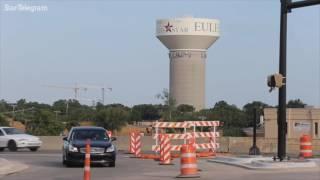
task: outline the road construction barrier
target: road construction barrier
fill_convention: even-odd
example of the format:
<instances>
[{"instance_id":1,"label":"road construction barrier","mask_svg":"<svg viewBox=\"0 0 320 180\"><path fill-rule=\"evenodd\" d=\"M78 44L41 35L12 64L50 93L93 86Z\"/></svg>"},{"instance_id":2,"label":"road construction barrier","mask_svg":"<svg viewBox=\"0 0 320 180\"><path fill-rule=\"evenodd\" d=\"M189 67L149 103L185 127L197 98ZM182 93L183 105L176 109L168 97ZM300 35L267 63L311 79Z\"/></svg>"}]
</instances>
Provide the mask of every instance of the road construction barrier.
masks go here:
<instances>
[{"instance_id":1,"label":"road construction barrier","mask_svg":"<svg viewBox=\"0 0 320 180\"><path fill-rule=\"evenodd\" d=\"M160 151L159 138L159 131L162 127L162 129L167 128L182 128L184 129L184 133L180 134L166 134L168 135L170 139L182 139L184 140L184 144L186 144L188 139L193 138L208 138L210 142L206 143L201 143L197 144L195 139L193 140L195 141L194 146L198 149L208 149L212 152L215 152L218 147L219 149L219 145L216 141L216 138L219 137L219 132L216 131L216 127L220 125L220 121L186 121L184 122L155 122L153 125L154 128L156 133L153 137L155 140L156 145L153 145L152 148L153 151L158 152ZM211 128L211 132L196 132L196 127L207 127ZM182 145L172 145L171 147L171 151L180 151ZM193 127L193 132L187 132L187 129Z\"/></svg>"},{"instance_id":2,"label":"road construction barrier","mask_svg":"<svg viewBox=\"0 0 320 180\"><path fill-rule=\"evenodd\" d=\"M160 152L159 150L160 154L160 155L159 159L161 163L163 161L164 153L164 134L159 134L160 146Z\"/></svg>"},{"instance_id":3,"label":"road construction barrier","mask_svg":"<svg viewBox=\"0 0 320 180\"><path fill-rule=\"evenodd\" d=\"M129 139L130 137L129 142L130 140L129 147L129 153L130 153L134 154L135 148L135 132L130 132L130 134Z\"/></svg>"},{"instance_id":4,"label":"road construction barrier","mask_svg":"<svg viewBox=\"0 0 320 180\"><path fill-rule=\"evenodd\" d=\"M302 135L300 139L300 157L307 158L308 158L312 157L312 139L310 135Z\"/></svg>"},{"instance_id":5,"label":"road construction barrier","mask_svg":"<svg viewBox=\"0 0 320 180\"><path fill-rule=\"evenodd\" d=\"M85 157L84 168L84 180L89 180L91 179L90 166L90 155L91 151L90 142L91 144L90 140L87 140L86 145Z\"/></svg>"},{"instance_id":6,"label":"road construction barrier","mask_svg":"<svg viewBox=\"0 0 320 180\"><path fill-rule=\"evenodd\" d=\"M135 157L141 157L141 148L142 144L141 142L142 134L140 133L136 133L138 132L134 133L134 153Z\"/></svg>"},{"instance_id":7,"label":"road construction barrier","mask_svg":"<svg viewBox=\"0 0 320 180\"><path fill-rule=\"evenodd\" d=\"M214 155L216 150L219 146L218 142L217 144L216 141L216 137L219 137L219 134L220 133L216 132L216 127L220 125L220 122L218 121L192 121L191 124L192 122L194 133L194 137L197 138L208 138L208 143L200 144L198 144L198 148L196 149L209 149L209 151L205 153L206 152L202 152L202 156L209 156ZM196 127L210 127L212 132L203 133L205 132L196 132ZM195 141L197 140L195 139L194 139ZM196 141L195 144L197 144Z\"/></svg>"},{"instance_id":8,"label":"road construction barrier","mask_svg":"<svg viewBox=\"0 0 320 180\"><path fill-rule=\"evenodd\" d=\"M171 148L170 139L168 135L165 134L160 136L160 163L158 164L163 165L172 165L171 160Z\"/></svg>"},{"instance_id":9,"label":"road construction barrier","mask_svg":"<svg viewBox=\"0 0 320 180\"><path fill-rule=\"evenodd\" d=\"M180 175L176 176L179 178L196 178L201 176L198 173L197 161L196 154L196 148L192 145L186 144L181 147L180 171Z\"/></svg>"}]
</instances>

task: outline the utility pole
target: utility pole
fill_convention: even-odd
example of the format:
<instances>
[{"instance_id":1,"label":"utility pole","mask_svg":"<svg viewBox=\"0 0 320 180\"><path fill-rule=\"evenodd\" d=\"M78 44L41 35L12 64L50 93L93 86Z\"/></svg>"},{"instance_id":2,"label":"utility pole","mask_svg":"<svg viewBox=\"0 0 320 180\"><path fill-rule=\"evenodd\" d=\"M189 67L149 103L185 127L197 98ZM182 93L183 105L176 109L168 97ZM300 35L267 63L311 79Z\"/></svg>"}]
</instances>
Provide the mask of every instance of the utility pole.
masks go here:
<instances>
[{"instance_id":1,"label":"utility pole","mask_svg":"<svg viewBox=\"0 0 320 180\"><path fill-rule=\"evenodd\" d=\"M279 97L278 102L279 100L278 113L278 151L277 158L281 161L285 159L286 155L286 133L287 129L286 116L286 82L287 80L286 75L287 53L287 14L291 12L292 9L316 5L320 4L320 0L308 0L292 2L292 0L281 0L281 4L280 27L280 39L279 70L279 74L280 74L284 77L283 80L283 84L279 89Z\"/></svg>"},{"instance_id":2,"label":"utility pole","mask_svg":"<svg viewBox=\"0 0 320 180\"><path fill-rule=\"evenodd\" d=\"M58 118L58 114L62 112L58 111L54 111L55 113L55 118L56 122Z\"/></svg>"}]
</instances>

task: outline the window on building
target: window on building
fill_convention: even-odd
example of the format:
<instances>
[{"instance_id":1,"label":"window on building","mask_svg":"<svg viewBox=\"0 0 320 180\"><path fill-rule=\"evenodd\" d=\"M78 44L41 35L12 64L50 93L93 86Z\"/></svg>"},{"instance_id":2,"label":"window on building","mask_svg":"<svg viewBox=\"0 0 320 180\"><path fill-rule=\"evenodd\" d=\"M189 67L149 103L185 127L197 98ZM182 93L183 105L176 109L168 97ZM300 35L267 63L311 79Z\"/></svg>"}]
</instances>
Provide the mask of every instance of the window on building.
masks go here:
<instances>
[{"instance_id":1,"label":"window on building","mask_svg":"<svg viewBox=\"0 0 320 180\"><path fill-rule=\"evenodd\" d=\"M319 127L318 126L318 122L315 122L315 135L318 136Z\"/></svg>"}]
</instances>

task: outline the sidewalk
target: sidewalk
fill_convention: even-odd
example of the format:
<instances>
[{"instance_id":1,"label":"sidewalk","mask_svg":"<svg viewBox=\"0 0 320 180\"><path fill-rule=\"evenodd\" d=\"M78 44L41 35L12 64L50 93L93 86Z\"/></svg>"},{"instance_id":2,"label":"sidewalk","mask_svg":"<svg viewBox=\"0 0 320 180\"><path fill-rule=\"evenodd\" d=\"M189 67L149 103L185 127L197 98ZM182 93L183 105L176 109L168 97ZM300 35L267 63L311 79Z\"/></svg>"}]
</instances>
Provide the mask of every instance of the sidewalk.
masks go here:
<instances>
[{"instance_id":1,"label":"sidewalk","mask_svg":"<svg viewBox=\"0 0 320 180\"><path fill-rule=\"evenodd\" d=\"M275 170L286 169L297 168L302 169L319 168L319 167L318 163L317 165L318 159L296 159L286 160L281 162L272 160L272 157L256 156L251 156L247 155L245 156L233 156L235 157L227 156L222 156L207 160L209 161L207 162L221 163L229 165L237 166L249 169L256 170Z\"/></svg>"},{"instance_id":2,"label":"sidewalk","mask_svg":"<svg viewBox=\"0 0 320 180\"><path fill-rule=\"evenodd\" d=\"M24 170L28 168L28 166L24 164L17 162L9 161L5 159L1 158L0 159L0 177L4 177L3 176L19 172Z\"/></svg>"}]
</instances>

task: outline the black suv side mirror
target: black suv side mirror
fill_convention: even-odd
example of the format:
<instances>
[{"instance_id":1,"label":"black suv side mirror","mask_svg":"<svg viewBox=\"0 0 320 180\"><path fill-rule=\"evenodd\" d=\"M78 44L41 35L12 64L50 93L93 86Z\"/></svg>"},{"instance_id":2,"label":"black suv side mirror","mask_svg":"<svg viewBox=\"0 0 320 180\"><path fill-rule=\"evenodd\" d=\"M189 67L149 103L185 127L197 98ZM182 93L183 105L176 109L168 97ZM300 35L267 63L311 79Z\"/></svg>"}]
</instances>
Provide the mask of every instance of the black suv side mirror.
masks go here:
<instances>
[{"instance_id":1,"label":"black suv side mirror","mask_svg":"<svg viewBox=\"0 0 320 180\"><path fill-rule=\"evenodd\" d=\"M116 141L118 139L115 137L111 137L111 141Z\"/></svg>"},{"instance_id":2,"label":"black suv side mirror","mask_svg":"<svg viewBox=\"0 0 320 180\"><path fill-rule=\"evenodd\" d=\"M63 141L67 141L67 137L63 137Z\"/></svg>"}]
</instances>

